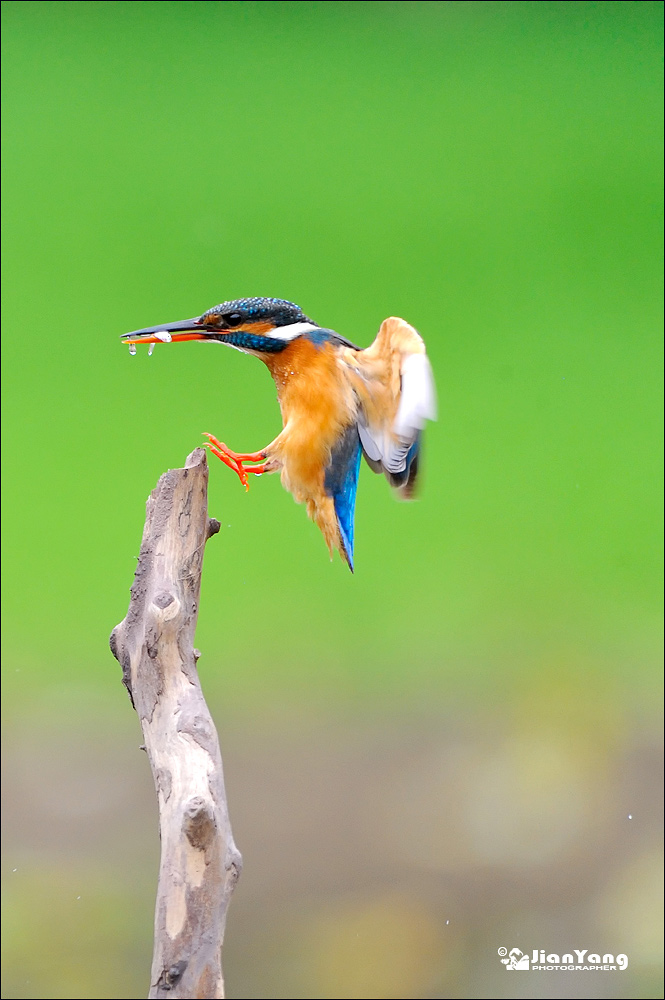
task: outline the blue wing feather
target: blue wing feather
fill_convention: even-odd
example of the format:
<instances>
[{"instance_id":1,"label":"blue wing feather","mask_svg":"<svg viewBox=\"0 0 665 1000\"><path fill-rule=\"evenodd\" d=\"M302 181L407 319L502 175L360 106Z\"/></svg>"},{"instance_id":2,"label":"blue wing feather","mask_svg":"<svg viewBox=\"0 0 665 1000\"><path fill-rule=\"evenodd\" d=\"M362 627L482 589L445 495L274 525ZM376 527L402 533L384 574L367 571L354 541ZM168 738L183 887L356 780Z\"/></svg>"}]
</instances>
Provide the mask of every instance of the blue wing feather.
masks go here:
<instances>
[{"instance_id":1,"label":"blue wing feather","mask_svg":"<svg viewBox=\"0 0 665 1000\"><path fill-rule=\"evenodd\" d=\"M349 567L353 573L354 527L355 503L361 454L361 445L356 425L350 425L331 453L331 460L325 472L325 489L327 494L332 497L342 544Z\"/></svg>"}]
</instances>

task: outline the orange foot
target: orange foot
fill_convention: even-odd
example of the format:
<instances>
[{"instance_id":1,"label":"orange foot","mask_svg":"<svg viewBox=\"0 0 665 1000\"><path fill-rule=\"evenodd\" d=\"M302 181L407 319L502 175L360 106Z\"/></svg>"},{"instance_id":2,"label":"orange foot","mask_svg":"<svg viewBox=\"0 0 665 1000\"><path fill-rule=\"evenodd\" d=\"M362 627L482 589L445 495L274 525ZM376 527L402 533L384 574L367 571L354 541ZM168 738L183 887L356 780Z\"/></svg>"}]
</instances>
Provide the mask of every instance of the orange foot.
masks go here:
<instances>
[{"instance_id":1,"label":"orange foot","mask_svg":"<svg viewBox=\"0 0 665 1000\"><path fill-rule=\"evenodd\" d=\"M236 453L228 448L225 444L221 442L212 434L204 432L204 436L208 438L208 446L211 452L215 455L238 475L241 483L249 490L248 473L260 475L266 472L266 453L262 451L251 453ZM253 467L245 467L243 463L248 461L253 462L262 462L264 463Z\"/></svg>"}]
</instances>

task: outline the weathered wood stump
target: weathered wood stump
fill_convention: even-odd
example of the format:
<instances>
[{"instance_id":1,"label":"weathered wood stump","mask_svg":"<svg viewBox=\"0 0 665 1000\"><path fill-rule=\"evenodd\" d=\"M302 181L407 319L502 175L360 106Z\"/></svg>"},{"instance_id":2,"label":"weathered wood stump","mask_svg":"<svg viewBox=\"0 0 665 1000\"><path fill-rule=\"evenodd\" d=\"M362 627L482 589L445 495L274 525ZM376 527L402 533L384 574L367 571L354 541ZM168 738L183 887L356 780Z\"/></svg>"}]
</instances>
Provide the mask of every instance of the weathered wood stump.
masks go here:
<instances>
[{"instance_id":1,"label":"weathered wood stump","mask_svg":"<svg viewBox=\"0 0 665 1000\"><path fill-rule=\"evenodd\" d=\"M200 686L196 664L199 655L193 644L198 611L203 556L206 540L219 530L219 523L207 516L208 469L205 450L198 448L188 457L184 468L164 473L147 501L145 527L127 617L111 632L111 650L122 666L123 679L139 717L158 797L161 841L161 858L155 917L155 938L149 997L190 998L224 997L221 954L227 909L242 863L231 833L218 737Z\"/></svg>"}]
</instances>

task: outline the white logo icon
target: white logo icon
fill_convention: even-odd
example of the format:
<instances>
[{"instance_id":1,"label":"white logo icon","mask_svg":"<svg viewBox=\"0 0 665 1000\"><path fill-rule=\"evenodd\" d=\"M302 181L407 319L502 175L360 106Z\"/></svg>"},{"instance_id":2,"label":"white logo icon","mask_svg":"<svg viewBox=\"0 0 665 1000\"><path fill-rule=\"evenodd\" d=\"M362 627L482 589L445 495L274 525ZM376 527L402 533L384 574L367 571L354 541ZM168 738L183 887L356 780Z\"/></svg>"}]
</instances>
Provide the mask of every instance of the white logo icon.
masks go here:
<instances>
[{"instance_id":1,"label":"white logo icon","mask_svg":"<svg viewBox=\"0 0 665 1000\"><path fill-rule=\"evenodd\" d=\"M514 948L508 953L506 947L502 947L497 950L502 963L506 967L507 971L518 971L529 970L530 966L530 962L528 956L524 955L520 949Z\"/></svg>"}]
</instances>

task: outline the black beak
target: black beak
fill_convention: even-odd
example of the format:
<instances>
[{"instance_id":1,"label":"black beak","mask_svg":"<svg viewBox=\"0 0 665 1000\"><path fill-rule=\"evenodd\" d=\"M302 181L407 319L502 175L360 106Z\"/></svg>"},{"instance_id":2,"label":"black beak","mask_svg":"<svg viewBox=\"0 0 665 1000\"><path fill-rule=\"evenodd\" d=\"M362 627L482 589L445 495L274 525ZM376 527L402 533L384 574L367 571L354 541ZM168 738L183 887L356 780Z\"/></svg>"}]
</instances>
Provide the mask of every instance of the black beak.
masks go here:
<instances>
[{"instance_id":1,"label":"black beak","mask_svg":"<svg viewBox=\"0 0 665 1000\"><path fill-rule=\"evenodd\" d=\"M216 329L202 322L200 318L186 320L168 323L145 328L122 335L123 344L150 343L206 339L206 333Z\"/></svg>"}]
</instances>

